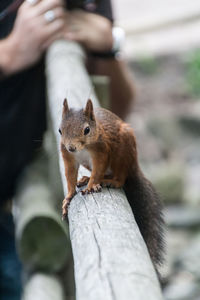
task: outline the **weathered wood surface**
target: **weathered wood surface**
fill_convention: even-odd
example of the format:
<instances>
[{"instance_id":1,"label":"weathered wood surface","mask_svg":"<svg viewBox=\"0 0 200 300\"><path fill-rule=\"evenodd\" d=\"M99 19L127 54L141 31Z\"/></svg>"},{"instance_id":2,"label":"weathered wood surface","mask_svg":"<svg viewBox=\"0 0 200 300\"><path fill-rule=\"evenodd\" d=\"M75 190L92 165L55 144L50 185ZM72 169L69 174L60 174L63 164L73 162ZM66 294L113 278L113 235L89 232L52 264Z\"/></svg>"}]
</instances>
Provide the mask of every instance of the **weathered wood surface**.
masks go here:
<instances>
[{"instance_id":1,"label":"weathered wood surface","mask_svg":"<svg viewBox=\"0 0 200 300\"><path fill-rule=\"evenodd\" d=\"M60 218L60 214L55 210L54 199L49 186L48 173L48 160L45 153L43 151L25 170L20 178L14 204L14 213L16 228L16 240L19 254L22 261L27 269L34 270L57 271L61 269L64 265L71 252L70 246L69 235L66 224L63 223Z\"/></svg>"},{"instance_id":2,"label":"weathered wood surface","mask_svg":"<svg viewBox=\"0 0 200 300\"><path fill-rule=\"evenodd\" d=\"M41 273L37 273L32 275L28 281L26 282L23 293L22 300L63 300L65 299L62 285L57 277L53 275L49 275Z\"/></svg>"},{"instance_id":3,"label":"weathered wood surface","mask_svg":"<svg viewBox=\"0 0 200 300\"><path fill-rule=\"evenodd\" d=\"M132 212L125 196L122 190L108 189L103 189L102 193L84 196L79 193L75 196L70 205L69 214L70 235L72 244L75 268L76 294L76 300L82 300L159 300L163 299L155 272L151 263L148 252L134 219ZM51 117L55 134L59 146L59 136L57 132L61 118L62 105L63 99L67 96L69 106L78 108L82 108L85 104L89 94L96 106L97 104L96 98L93 94L91 85L84 66L84 55L80 47L73 43L69 43L60 41L54 44L49 50L47 58L47 66L48 92L50 112ZM66 193L66 181L64 177L64 173L62 159L60 159L60 166L64 189ZM86 174L86 170L82 168L80 172Z\"/></svg>"}]
</instances>

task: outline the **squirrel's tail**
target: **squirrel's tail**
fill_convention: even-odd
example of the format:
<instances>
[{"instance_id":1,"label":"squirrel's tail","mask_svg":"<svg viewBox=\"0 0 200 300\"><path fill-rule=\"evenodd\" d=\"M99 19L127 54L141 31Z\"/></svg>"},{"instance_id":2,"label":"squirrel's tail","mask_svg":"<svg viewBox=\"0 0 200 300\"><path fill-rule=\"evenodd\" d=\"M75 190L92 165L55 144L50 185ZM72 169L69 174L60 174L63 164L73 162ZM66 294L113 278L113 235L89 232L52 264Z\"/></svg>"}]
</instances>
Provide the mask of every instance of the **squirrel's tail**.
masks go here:
<instances>
[{"instance_id":1,"label":"squirrel's tail","mask_svg":"<svg viewBox=\"0 0 200 300\"><path fill-rule=\"evenodd\" d=\"M134 175L130 175L126 181L124 188L125 192L134 214L134 216L144 240L146 244L151 258L155 268L159 275L158 266L162 264L163 260L164 250L164 240L163 236L164 226L164 222L162 212L162 205L158 195L151 182L146 179L140 170Z\"/></svg>"}]
</instances>

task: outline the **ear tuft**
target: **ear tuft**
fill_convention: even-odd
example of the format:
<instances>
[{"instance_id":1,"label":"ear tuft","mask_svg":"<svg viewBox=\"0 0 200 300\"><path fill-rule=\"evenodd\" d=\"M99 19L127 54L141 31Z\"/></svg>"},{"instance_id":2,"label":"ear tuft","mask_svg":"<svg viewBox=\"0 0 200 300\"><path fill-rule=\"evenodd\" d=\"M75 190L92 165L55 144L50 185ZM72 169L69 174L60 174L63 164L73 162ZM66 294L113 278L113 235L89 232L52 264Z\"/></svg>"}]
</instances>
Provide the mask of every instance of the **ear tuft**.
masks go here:
<instances>
[{"instance_id":1,"label":"ear tuft","mask_svg":"<svg viewBox=\"0 0 200 300\"><path fill-rule=\"evenodd\" d=\"M68 105L66 97L63 102L63 111L62 115L64 116L68 111L69 110Z\"/></svg>"},{"instance_id":2,"label":"ear tuft","mask_svg":"<svg viewBox=\"0 0 200 300\"><path fill-rule=\"evenodd\" d=\"M86 116L90 118L90 119L94 121L95 120L93 108L93 104L91 100L92 99L88 99L87 104L86 102L86 106L84 112Z\"/></svg>"}]
</instances>

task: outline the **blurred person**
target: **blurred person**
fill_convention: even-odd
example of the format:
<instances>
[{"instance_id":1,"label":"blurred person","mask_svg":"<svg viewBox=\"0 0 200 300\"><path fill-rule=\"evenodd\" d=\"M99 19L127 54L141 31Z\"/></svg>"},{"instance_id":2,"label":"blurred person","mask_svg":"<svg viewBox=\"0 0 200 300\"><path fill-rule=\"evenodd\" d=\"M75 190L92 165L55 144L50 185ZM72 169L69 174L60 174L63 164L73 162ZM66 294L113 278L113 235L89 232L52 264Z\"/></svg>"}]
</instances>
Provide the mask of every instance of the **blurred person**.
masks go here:
<instances>
[{"instance_id":1,"label":"blurred person","mask_svg":"<svg viewBox=\"0 0 200 300\"><path fill-rule=\"evenodd\" d=\"M110 3L110 1L99 2L103 4L101 10L101 12L109 19L105 21L105 17L100 16L90 13L76 10L68 14L68 18L69 22L64 36L68 39L79 42L86 48L88 55L88 64L87 64L89 73L99 75L107 75L110 79L110 109L120 117L124 119L127 115L134 99L135 93L132 77L127 65L124 60L121 51L121 44L124 39L124 34L122 29L116 27L112 29L113 18Z\"/></svg>"},{"instance_id":2,"label":"blurred person","mask_svg":"<svg viewBox=\"0 0 200 300\"><path fill-rule=\"evenodd\" d=\"M117 58L119 49L113 46L112 25L113 21L111 5L109 0L93 1L69 1L65 3L61 0L0 0L0 134L1 138L0 157L0 257L0 292L2 299L20 299L21 287L20 278L21 266L15 250L14 235L14 226L12 217L10 200L14 195L18 177L25 166L29 163L37 149L41 146L43 134L46 128L45 86L44 63L44 55L46 50L54 41L62 38L79 42L84 46L90 58L90 68L94 73L111 75L111 102L113 111L123 117L126 113L133 98L134 92L130 76L123 61Z\"/></svg>"}]
</instances>

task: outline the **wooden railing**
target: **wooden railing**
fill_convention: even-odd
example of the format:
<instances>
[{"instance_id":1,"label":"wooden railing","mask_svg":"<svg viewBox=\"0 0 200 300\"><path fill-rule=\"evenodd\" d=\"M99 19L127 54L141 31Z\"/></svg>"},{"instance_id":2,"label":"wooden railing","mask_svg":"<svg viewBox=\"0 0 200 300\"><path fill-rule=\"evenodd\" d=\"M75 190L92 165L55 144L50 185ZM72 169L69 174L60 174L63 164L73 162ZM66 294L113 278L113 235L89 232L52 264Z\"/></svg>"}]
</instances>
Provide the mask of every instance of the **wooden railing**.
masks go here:
<instances>
[{"instance_id":1,"label":"wooden railing","mask_svg":"<svg viewBox=\"0 0 200 300\"><path fill-rule=\"evenodd\" d=\"M79 193L74 197L70 205L68 218L69 216L70 237L72 246L74 261L76 289L76 300L146 300L158 300L163 299L157 278L145 244L141 236L134 218L133 214L123 191L118 189L104 189L101 193L84 196ZM67 97L69 106L79 109L85 106L86 101L90 97L95 105L99 104L94 94L92 86L84 64L85 56L81 47L74 43L60 41L53 44L49 49L46 61L46 70L49 112L53 131L55 135L57 143L57 151L59 156L60 171L64 189L66 195L66 180L64 174L64 168L60 153L59 146L60 138L58 133L61 117L63 99ZM79 175L86 174L86 170L81 167Z\"/></svg>"}]
</instances>

